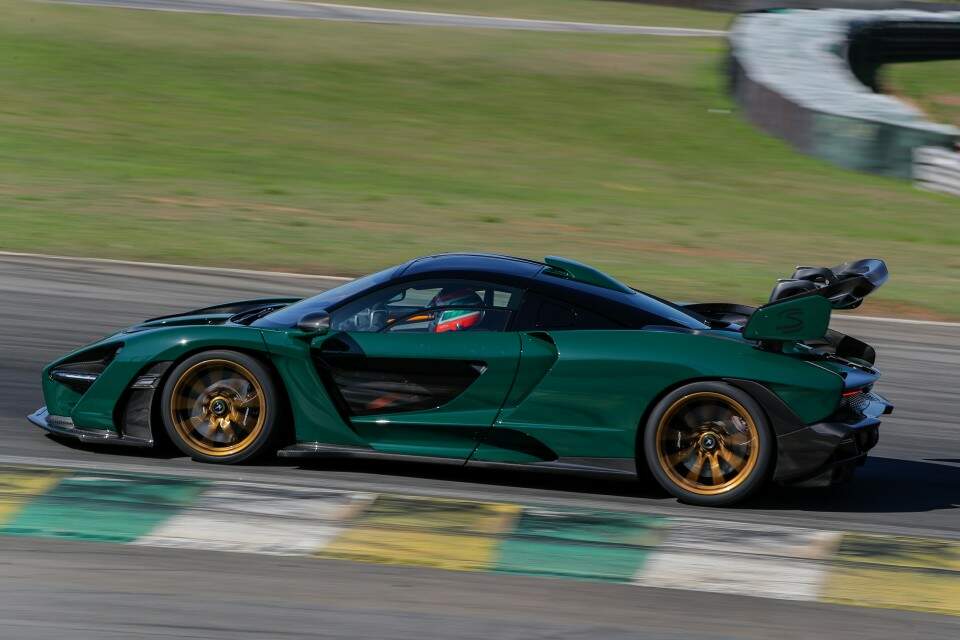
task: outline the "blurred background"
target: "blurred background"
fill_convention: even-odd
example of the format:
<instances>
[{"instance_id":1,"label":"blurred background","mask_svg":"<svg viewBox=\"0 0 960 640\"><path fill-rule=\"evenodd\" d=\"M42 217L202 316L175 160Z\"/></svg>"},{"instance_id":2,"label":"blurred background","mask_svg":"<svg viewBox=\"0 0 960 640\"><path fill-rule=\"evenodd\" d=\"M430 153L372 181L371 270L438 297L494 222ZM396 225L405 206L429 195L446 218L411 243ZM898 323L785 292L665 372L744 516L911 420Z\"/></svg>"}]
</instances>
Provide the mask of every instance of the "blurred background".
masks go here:
<instances>
[{"instance_id":1,"label":"blurred background","mask_svg":"<svg viewBox=\"0 0 960 640\"><path fill-rule=\"evenodd\" d=\"M625 554L593 555L574 545L545 551L517 545L514 569L530 554L548 553L551 579L529 577L535 570L478 571L485 548L426 563L351 547L325 559L269 555L269 543L245 554L176 549L169 539L143 543L144 528L118 540L82 523L105 507L96 501L0 538L0 637L19 638L207 637L528 638L960 637L960 451L956 443L957 378L960 368L960 173L960 3L908 1L769 2L564 0L366 0L365 7L283 0L0 0L0 382L0 515L75 473L131 486L120 502L140 503L152 478L179 473L185 492L211 481L276 483L339 492L337 505L398 493L427 496L440 518L412 524L402 518L416 507L397 507L369 526L388 549L398 531L429 533L413 547L466 549L471 541L443 538L464 509L443 500L485 501L495 515L538 504L518 538L553 544L549 513L572 507L596 514L585 540ZM898 414L861 484L835 495L780 490L745 509L714 512L679 505L648 485L438 470L394 463L297 468L276 463L240 471L201 469L185 460L142 459L52 444L21 419L39 405L38 369L57 354L144 317L255 295L305 294L337 283L317 276L354 277L421 255L466 249L540 259L552 253L587 262L640 289L674 300L764 302L774 281L800 264L829 265L856 258L883 257L893 277L860 315L889 318L845 326L880 347ZM691 557L660 556L656 567L683 565L675 584L637 569L656 543L657 517L726 531ZM817 564L831 543L793 531L801 526L862 533L841 544L834 565ZM217 513L199 524L211 550L241 524ZM762 564L716 564L715 554L768 545ZM864 561L883 568L807 588L844 563ZM185 265L176 269L13 255L36 254ZM323 511L285 516L314 527L335 517ZM291 496L287 490L259 495L267 511ZM116 521L146 522L121 510ZM23 472L19 464L59 470Z\"/></svg>"}]
</instances>

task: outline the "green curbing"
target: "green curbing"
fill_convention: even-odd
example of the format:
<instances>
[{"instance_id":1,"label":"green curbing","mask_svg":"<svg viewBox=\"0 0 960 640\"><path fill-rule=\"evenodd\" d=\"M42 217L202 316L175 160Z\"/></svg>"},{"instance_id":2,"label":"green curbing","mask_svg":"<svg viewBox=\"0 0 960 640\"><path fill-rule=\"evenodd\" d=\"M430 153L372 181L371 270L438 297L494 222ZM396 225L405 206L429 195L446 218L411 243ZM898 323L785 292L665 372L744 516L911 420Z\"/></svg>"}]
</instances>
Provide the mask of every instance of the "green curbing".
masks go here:
<instances>
[{"instance_id":1,"label":"green curbing","mask_svg":"<svg viewBox=\"0 0 960 640\"><path fill-rule=\"evenodd\" d=\"M0 526L0 534L11 535L125 543L132 542L145 535L182 509L191 505L209 483L201 481L177 479L155 476L136 476L113 474L78 473L63 479L49 491L32 499L11 519Z\"/></svg>"},{"instance_id":2,"label":"green curbing","mask_svg":"<svg viewBox=\"0 0 960 640\"><path fill-rule=\"evenodd\" d=\"M663 537L668 520L661 517L602 511L560 510L528 507L524 509L512 533L500 542L499 552L494 571L508 573L622 582L628 582L642 568L651 548L655 547Z\"/></svg>"}]
</instances>

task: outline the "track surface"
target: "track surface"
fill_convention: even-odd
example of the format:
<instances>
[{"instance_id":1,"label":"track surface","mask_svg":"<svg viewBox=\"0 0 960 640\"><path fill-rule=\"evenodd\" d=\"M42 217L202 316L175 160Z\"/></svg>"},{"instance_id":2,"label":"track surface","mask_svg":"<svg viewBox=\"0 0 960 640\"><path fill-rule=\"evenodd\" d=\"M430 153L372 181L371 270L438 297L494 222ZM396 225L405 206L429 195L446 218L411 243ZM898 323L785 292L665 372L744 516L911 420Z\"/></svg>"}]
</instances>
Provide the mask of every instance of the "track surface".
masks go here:
<instances>
[{"instance_id":1,"label":"track surface","mask_svg":"<svg viewBox=\"0 0 960 640\"><path fill-rule=\"evenodd\" d=\"M855 638L859 639L956 638L960 630L959 618L665 590L606 584L422 569L418 570L357 563L144 548L90 543L13 540L3 541L0 569L0 626L6 639L127 640L131 638L287 639L292 638L349 638L353 640L495 640L697 640L794 638Z\"/></svg>"},{"instance_id":2,"label":"track surface","mask_svg":"<svg viewBox=\"0 0 960 640\"><path fill-rule=\"evenodd\" d=\"M597 33L633 35L649 35L683 37L714 37L726 35L724 31L712 30L610 24L505 18L376 8L372 7L319 3L289 2L282 0L52 0L58 3L162 11L224 14L229 15L378 23L418 26L485 28L534 31Z\"/></svg>"},{"instance_id":3,"label":"track surface","mask_svg":"<svg viewBox=\"0 0 960 640\"><path fill-rule=\"evenodd\" d=\"M960 327L837 319L833 326L877 345L884 375L882 390L897 406L896 414L885 422L879 446L852 486L836 491L774 489L750 505L738 509L708 510L680 505L649 484L375 462L275 463L237 469L197 464L183 458L164 459L122 449L70 448L52 441L22 418L42 403L38 377L42 364L72 348L148 316L204 306L213 302L284 293L305 294L337 283L331 280L0 255L0 460L129 469L223 478L267 479L304 485L590 506L780 524L960 538L960 447L956 439L960 399L954 389L960 369ZM800 637L905 637L919 623L927 637L960 637L959 619L889 611L852 610L829 605L791 603L630 587L371 566L225 554L5 539L0 542L0 622L18 638L54 637L71 628L71 637L179 637L192 632L205 637L454 637L635 637L668 638L766 637L782 622ZM97 605L105 598L113 603L108 612ZM147 610L130 612L145 597Z\"/></svg>"}]
</instances>

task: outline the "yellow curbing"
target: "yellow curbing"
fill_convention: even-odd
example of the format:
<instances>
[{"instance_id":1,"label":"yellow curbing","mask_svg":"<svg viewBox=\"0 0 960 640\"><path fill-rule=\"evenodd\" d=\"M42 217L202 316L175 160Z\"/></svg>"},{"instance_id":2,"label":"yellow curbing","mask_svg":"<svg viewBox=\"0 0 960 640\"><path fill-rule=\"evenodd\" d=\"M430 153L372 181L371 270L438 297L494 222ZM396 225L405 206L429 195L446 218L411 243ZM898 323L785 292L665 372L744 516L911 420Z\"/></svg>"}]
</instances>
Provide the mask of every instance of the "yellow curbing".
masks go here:
<instances>
[{"instance_id":1,"label":"yellow curbing","mask_svg":"<svg viewBox=\"0 0 960 640\"><path fill-rule=\"evenodd\" d=\"M521 505L455 500L381 495L345 531L314 555L321 557L384 564L431 567L450 570L473 571L489 570L494 564L499 542L498 535L511 530L522 509Z\"/></svg>"},{"instance_id":2,"label":"yellow curbing","mask_svg":"<svg viewBox=\"0 0 960 640\"><path fill-rule=\"evenodd\" d=\"M12 519L34 498L45 493L57 485L65 473L57 470L49 469L25 468L21 470L13 469L7 469L0 473L0 526Z\"/></svg>"},{"instance_id":3,"label":"yellow curbing","mask_svg":"<svg viewBox=\"0 0 960 640\"><path fill-rule=\"evenodd\" d=\"M822 602L868 607L920 611L960 616L960 541L899 536L852 534L845 535L837 552L832 559L833 567L820 598Z\"/></svg>"}]
</instances>

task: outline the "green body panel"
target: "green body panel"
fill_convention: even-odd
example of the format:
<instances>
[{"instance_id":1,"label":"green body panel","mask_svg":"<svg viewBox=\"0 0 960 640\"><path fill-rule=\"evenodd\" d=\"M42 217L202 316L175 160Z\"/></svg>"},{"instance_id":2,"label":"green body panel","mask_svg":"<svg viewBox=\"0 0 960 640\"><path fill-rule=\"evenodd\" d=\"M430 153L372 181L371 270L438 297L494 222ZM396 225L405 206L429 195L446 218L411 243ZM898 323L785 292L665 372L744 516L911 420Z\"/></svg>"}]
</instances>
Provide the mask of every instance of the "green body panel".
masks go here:
<instances>
[{"instance_id":1,"label":"green body panel","mask_svg":"<svg viewBox=\"0 0 960 640\"><path fill-rule=\"evenodd\" d=\"M595 268L571 259L555 256L547 256L544 261L547 265L567 278L627 294L635 293L631 288Z\"/></svg>"},{"instance_id":2,"label":"green body panel","mask_svg":"<svg viewBox=\"0 0 960 640\"><path fill-rule=\"evenodd\" d=\"M555 344L548 334L526 333L520 335L521 341L521 358L514 383L504 404L504 409L515 407L532 392L547 373L554 365L558 357L558 353Z\"/></svg>"},{"instance_id":3,"label":"green body panel","mask_svg":"<svg viewBox=\"0 0 960 640\"><path fill-rule=\"evenodd\" d=\"M802 341L822 338L828 330L832 307L827 299L819 295L806 295L762 306L753 313L743 330L743 338L750 340L781 341Z\"/></svg>"},{"instance_id":4,"label":"green body panel","mask_svg":"<svg viewBox=\"0 0 960 640\"><path fill-rule=\"evenodd\" d=\"M421 411L385 412L353 417L351 423L357 434L373 448L382 452L465 459L472 453L481 435L490 428L514 381L520 356L520 336L516 333L481 332L410 333L357 333L344 334L369 358L451 360L473 362L486 369L466 390L451 401L439 407ZM326 340L342 337L343 333L316 339L314 347L320 349Z\"/></svg>"},{"instance_id":5,"label":"green body panel","mask_svg":"<svg viewBox=\"0 0 960 640\"><path fill-rule=\"evenodd\" d=\"M44 369L44 373L42 377L42 390L46 405L52 415L65 416L71 416L74 408L81 398L80 394L67 387L52 380L49 376L49 371L53 366L49 366Z\"/></svg>"},{"instance_id":6,"label":"green body panel","mask_svg":"<svg viewBox=\"0 0 960 640\"><path fill-rule=\"evenodd\" d=\"M311 358L311 339L295 331L263 330L263 337L289 397L296 433L296 439L301 442L321 442L329 444L347 446L365 446L366 444L353 430L349 429L326 391Z\"/></svg>"},{"instance_id":7,"label":"green body panel","mask_svg":"<svg viewBox=\"0 0 960 640\"><path fill-rule=\"evenodd\" d=\"M808 362L761 350L742 340L712 337L709 333L695 334L648 330L630 331L552 331L559 355L556 362L533 391L514 407L505 407L496 421L496 427L517 430L544 444L561 457L605 457L626 458L635 456L637 430L649 405L668 389L684 382L698 379L741 378L760 382L770 386L807 424L822 419L835 410L842 385L841 376ZM530 458L524 453L511 460L509 453L481 447L475 457L479 460L527 462Z\"/></svg>"},{"instance_id":8,"label":"green body panel","mask_svg":"<svg viewBox=\"0 0 960 640\"><path fill-rule=\"evenodd\" d=\"M210 349L236 349L253 352L266 353L266 348L259 330L241 326L196 325L169 327L116 335L90 346L101 346L119 342L124 343L115 358L81 398L54 393L46 396L50 414L70 416L78 428L117 430L113 416L118 402L136 376L154 362L173 361L195 352ZM50 372L60 360L44 368L44 381L48 381Z\"/></svg>"}]
</instances>

